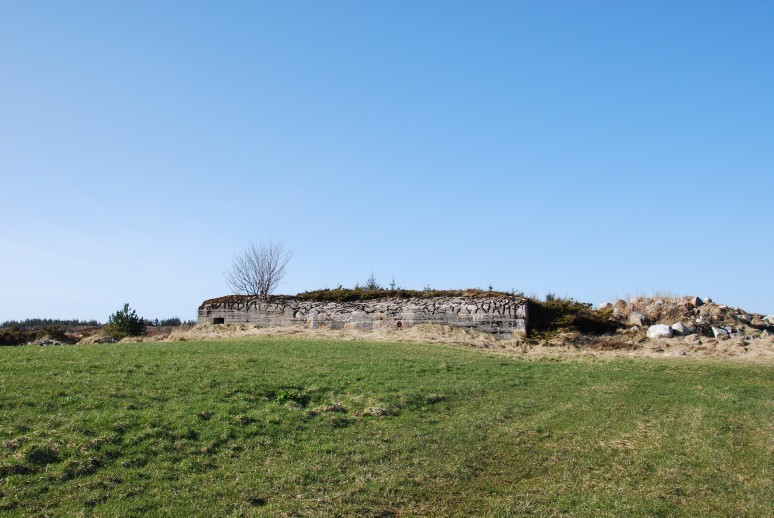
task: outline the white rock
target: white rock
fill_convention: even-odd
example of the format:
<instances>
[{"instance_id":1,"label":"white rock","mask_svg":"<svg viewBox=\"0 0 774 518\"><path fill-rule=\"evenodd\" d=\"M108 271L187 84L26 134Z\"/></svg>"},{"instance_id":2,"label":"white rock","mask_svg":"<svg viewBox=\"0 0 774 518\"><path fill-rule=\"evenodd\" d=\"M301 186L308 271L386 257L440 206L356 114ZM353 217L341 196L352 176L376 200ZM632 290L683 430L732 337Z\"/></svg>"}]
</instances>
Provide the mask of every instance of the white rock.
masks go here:
<instances>
[{"instance_id":1,"label":"white rock","mask_svg":"<svg viewBox=\"0 0 774 518\"><path fill-rule=\"evenodd\" d=\"M763 320L768 323L774 325L774 315L770 315L763 317Z\"/></svg>"},{"instance_id":2,"label":"white rock","mask_svg":"<svg viewBox=\"0 0 774 518\"><path fill-rule=\"evenodd\" d=\"M693 334L696 330L685 325L681 322L677 322L670 327L674 332L676 334L681 336L685 336Z\"/></svg>"},{"instance_id":3,"label":"white rock","mask_svg":"<svg viewBox=\"0 0 774 518\"><path fill-rule=\"evenodd\" d=\"M598 307L599 310L604 310L612 307L613 306L611 303L607 302L600 304Z\"/></svg>"},{"instance_id":4,"label":"white rock","mask_svg":"<svg viewBox=\"0 0 774 518\"><path fill-rule=\"evenodd\" d=\"M712 326L712 331L715 338L717 338L724 335L729 335L730 331L729 332L728 328Z\"/></svg>"},{"instance_id":5,"label":"white rock","mask_svg":"<svg viewBox=\"0 0 774 518\"><path fill-rule=\"evenodd\" d=\"M657 324L649 327L646 337L651 338L671 338L673 335L673 329L669 326L665 324Z\"/></svg>"}]
</instances>

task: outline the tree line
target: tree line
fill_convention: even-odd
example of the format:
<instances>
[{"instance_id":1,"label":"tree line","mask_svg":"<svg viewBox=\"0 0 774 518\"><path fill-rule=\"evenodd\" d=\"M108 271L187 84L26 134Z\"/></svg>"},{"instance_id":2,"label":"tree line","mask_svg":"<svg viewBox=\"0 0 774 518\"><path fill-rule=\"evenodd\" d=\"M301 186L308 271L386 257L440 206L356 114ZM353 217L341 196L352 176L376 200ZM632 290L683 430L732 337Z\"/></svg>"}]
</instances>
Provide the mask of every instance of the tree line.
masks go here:
<instances>
[{"instance_id":1,"label":"tree line","mask_svg":"<svg viewBox=\"0 0 774 518\"><path fill-rule=\"evenodd\" d=\"M61 319L37 318L31 318L19 321L13 320L5 321L0 324L0 328L25 329L49 326L54 326L77 327L84 326L95 327L101 325L97 320Z\"/></svg>"},{"instance_id":2,"label":"tree line","mask_svg":"<svg viewBox=\"0 0 774 518\"><path fill-rule=\"evenodd\" d=\"M68 319L30 318L18 321L16 320L10 320L0 323L0 329L12 329L16 330L35 329L45 327L64 327L68 328L79 327L98 327L102 325L100 322L94 319L90 320ZM197 323L193 320L182 321L179 317L171 317L173 318L157 319L159 318L152 319L144 318L142 319L146 326L151 327L190 325Z\"/></svg>"}]
</instances>

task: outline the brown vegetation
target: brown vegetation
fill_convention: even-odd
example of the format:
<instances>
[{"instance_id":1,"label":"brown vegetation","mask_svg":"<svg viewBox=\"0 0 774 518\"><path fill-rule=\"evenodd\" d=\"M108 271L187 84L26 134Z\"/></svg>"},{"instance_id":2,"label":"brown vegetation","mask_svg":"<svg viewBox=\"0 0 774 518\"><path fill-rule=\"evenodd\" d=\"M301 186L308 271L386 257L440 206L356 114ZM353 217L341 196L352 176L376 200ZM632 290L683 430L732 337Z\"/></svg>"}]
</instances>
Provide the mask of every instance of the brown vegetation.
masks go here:
<instances>
[{"instance_id":1,"label":"brown vegetation","mask_svg":"<svg viewBox=\"0 0 774 518\"><path fill-rule=\"evenodd\" d=\"M225 305L244 304L259 300L284 299L320 302L344 302L364 300L371 300L385 298L405 299L416 298L425 299L443 297L470 297L477 298L514 296L514 294L500 291L489 291L477 289L453 290L442 290L428 289L424 290L347 288L337 288L333 289L325 289L302 292L296 295L271 295L267 297L258 295L229 295L206 300L201 304L200 308L207 306L214 307Z\"/></svg>"}]
</instances>

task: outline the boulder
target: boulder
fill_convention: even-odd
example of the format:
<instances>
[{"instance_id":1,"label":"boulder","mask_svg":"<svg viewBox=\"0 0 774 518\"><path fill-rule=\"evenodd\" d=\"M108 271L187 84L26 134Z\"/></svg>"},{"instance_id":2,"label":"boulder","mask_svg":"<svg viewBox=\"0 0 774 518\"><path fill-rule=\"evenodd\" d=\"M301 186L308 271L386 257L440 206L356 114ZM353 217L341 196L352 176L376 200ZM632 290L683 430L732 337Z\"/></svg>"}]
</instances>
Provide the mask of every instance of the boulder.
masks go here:
<instances>
[{"instance_id":1,"label":"boulder","mask_svg":"<svg viewBox=\"0 0 774 518\"><path fill-rule=\"evenodd\" d=\"M721 337L722 336L726 336L730 334L730 332L729 328L712 326L712 331L715 338Z\"/></svg>"},{"instance_id":2,"label":"boulder","mask_svg":"<svg viewBox=\"0 0 774 518\"><path fill-rule=\"evenodd\" d=\"M689 327L685 325L681 322L677 322L671 326L671 328L675 334L682 336L686 336L695 333L695 329Z\"/></svg>"},{"instance_id":3,"label":"boulder","mask_svg":"<svg viewBox=\"0 0 774 518\"><path fill-rule=\"evenodd\" d=\"M769 324L774 325L774 315L770 315L763 317L763 320Z\"/></svg>"},{"instance_id":4,"label":"boulder","mask_svg":"<svg viewBox=\"0 0 774 518\"><path fill-rule=\"evenodd\" d=\"M669 326L665 324L657 324L649 327L646 337L651 338L671 338L673 335L673 329Z\"/></svg>"},{"instance_id":5,"label":"boulder","mask_svg":"<svg viewBox=\"0 0 774 518\"><path fill-rule=\"evenodd\" d=\"M690 303L695 307L698 307L703 305L704 303L701 298L697 297L694 297L690 299Z\"/></svg>"},{"instance_id":6,"label":"boulder","mask_svg":"<svg viewBox=\"0 0 774 518\"><path fill-rule=\"evenodd\" d=\"M628 323L632 325L639 326L641 327L648 324L649 320L647 316L640 312L635 311L630 314L628 318Z\"/></svg>"},{"instance_id":7,"label":"boulder","mask_svg":"<svg viewBox=\"0 0 774 518\"><path fill-rule=\"evenodd\" d=\"M612 303L606 302L601 304L598 307L599 310L605 310L613 307Z\"/></svg>"}]
</instances>

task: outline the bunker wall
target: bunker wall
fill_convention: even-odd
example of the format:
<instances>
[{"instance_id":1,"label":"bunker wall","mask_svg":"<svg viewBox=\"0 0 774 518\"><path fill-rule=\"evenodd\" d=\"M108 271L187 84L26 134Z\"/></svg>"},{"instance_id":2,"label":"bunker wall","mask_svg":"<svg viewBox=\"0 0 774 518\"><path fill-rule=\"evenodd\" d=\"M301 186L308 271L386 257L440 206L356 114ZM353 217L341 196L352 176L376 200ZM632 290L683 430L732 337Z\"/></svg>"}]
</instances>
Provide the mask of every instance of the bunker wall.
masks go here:
<instances>
[{"instance_id":1,"label":"bunker wall","mask_svg":"<svg viewBox=\"0 0 774 518\"><path fill-rule=\"evenodd\" d=\"M326 302L304 301L286 297L274 297L267 299L256 297L229 297L224 300L215 299L203 303L198 312L198 323L248 323L264 326L282 326L303 325L309 328L328 327L333 329L352 328L360 329L397 328L409 327L421 323L436 323L468 328L495 334L523 334L526 330L528 314L527 299L500 296L491 298L473 297L440 297L424 299L381 299L347 302Z\"/></svg>"}]
</instances>

